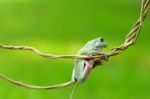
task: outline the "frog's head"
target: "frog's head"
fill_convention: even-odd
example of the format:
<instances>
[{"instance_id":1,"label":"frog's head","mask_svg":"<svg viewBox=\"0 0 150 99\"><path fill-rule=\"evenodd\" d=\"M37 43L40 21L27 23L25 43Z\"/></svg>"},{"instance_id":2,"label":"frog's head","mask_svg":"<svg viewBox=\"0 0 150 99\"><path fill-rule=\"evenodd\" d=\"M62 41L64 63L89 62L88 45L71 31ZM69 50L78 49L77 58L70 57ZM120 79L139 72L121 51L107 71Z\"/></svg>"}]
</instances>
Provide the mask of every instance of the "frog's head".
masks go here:
<instances>
[{"instance_id":1,"label":"frog's head","mask_svg":"<svg viewBox=\"0 0 150 99\"><path fill-rule=\"evenodd\" d=\"M101 49L107 47L107 44L103 38L99 37L99 38L94 39L94 43L96 44L94 44L96 48L100 48Z\"/></svg>"}]
</instances>

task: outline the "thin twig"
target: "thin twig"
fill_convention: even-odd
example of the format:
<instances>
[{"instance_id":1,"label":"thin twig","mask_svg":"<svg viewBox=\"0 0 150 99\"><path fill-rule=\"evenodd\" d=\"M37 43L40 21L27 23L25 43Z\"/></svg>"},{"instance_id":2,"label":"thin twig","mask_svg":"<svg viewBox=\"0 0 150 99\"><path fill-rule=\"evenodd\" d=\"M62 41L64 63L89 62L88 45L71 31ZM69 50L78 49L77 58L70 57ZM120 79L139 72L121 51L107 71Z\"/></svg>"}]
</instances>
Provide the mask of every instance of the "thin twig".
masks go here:
<instances>
[{"instance_id":1,"label":"thin twig","mask_svg":"<svg viewBox=\"0 0 150 99\"><path fill-rule=\"evenodd\" d=\"M139 35L141 29L143 25L145 19L147 15L150 4L150 0L142 0L141 7L141 11L140 16L137 21L131 29L127 36L126 37L124 43L114 48L110 51L108 52L108 56L114 56L119 54L130 46L135 44ZM11 46L0 44L0 48L4 49L17 50L25 50L32 51L32 52L45 58L51 59L66 58L71 59L82 58L86 59L84 58L99 58L100 62L102 60L104 60L104 56L105 55L101 54L94 56L78 55L60 55L48 54L44 53L37 49L32 47L24 46ZM1 74L0 73L0 77L8 81L9 82L10 82L19 86L31 89L52 89L61 88L72 84L76 82L74 82L71 81L66 83L50 86L35 86L27 84L13 80Z\"/></svg>"},{"instance_id":2,"label":"thin twig","mask_svg":"<svg viewBox=\"0 0 150 99\"><path fill-rule=\"evenodd\" d=\"M0 78L1 78L9 82L18 86L19 86L30 89L36 89L40 90L47 89L56 89L65 87L73 84L74 82L75 84L75 81L71 81L64 83L50 86L36 86L28 84L23 83L9 78L0 73Z\"/></svg>"},{"instance_id":3,"label":"thin twig","mask_svg":"<svg viewBox=\"0 0 150 99\"><path fill-rule=\"evenodd\" d=\"M83 59L88 58L99 58L103 56L103 55L92 56L82 55L60 55L48 54L44 53L37 49L32 47L24 46L15 46L9 45L11 46L8 45L0 44L0 48L14 50L25 50L30 51L45 58L52 59L66 58L70 59L81 58L85 58Z\"/></svg>"}]
</instances>

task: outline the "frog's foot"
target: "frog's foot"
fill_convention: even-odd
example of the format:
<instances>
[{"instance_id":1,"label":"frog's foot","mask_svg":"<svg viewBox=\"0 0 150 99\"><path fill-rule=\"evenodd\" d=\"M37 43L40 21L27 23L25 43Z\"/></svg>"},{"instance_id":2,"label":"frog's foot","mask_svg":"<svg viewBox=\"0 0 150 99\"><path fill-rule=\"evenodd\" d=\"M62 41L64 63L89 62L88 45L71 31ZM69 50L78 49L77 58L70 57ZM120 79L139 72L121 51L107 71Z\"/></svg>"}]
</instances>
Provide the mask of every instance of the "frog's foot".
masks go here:
<instances>
[{"instance_id":1,"label":"frog's foot","mask_svg":"<svg viewBox=\"0 0 150 99\"><path fill-rule=\"evenodd\" d=\"M103 56L104 54L104 60L107 61L108 61L109 56L108 53L104 53Z\"/></svg>"},{"instance_id":2,"label":"frog's foot","mask_svg":"<svg viewBox=\"0 0 150 99\"><path fill-rule=\"evenodd\" d=\"M109 53L105 52L101 52L98 54L102 54L104 57L103 56L104 61L108 61L109 55Z\"/></svg>"}]
</instances>

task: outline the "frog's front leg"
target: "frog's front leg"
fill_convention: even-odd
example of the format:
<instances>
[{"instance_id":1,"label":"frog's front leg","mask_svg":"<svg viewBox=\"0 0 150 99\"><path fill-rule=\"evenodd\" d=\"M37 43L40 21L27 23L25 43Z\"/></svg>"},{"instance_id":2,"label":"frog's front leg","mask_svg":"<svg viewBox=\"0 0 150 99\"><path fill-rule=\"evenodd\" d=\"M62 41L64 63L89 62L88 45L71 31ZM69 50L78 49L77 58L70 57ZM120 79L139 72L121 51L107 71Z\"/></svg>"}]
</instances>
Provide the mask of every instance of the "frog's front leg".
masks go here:
<instances>
[{"instance_id":1,"label":"frog's front leg","mask_svg":"<svg viewBox=\"0 0 150 99\"><path fill-rule=\"evenodd\" d=\"M109 55L109 53L107 52L98 52L97 55L100 54L104 56L104 58L103 56L104 61L108 61Z\"/></svg>"}]
</instances>

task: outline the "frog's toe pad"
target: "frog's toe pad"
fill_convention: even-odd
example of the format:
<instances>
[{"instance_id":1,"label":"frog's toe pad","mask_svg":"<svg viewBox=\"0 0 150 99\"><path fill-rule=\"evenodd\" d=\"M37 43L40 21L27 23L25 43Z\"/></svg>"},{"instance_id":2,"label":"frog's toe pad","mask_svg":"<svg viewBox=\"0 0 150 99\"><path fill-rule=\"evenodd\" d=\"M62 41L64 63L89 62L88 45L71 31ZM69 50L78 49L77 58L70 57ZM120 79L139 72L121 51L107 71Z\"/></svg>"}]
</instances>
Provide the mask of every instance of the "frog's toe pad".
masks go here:
<instances>
[{"instance_id":1,"label":"frog's toe pad","mask_svg":"<svg viewBox=\"0 0 150 99\"><path fill-rule=\"evenodd\" d=\"M103 56L104 54L104 60L107 61L108 61L109 55L108 57L108 53L104 53Z\"/></svg>"}]
</instances>

